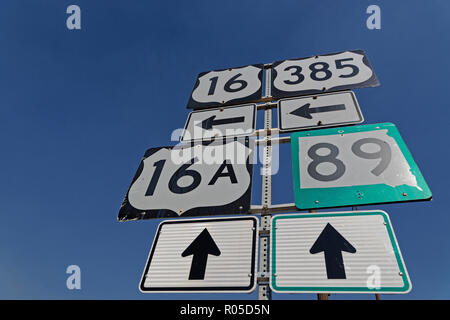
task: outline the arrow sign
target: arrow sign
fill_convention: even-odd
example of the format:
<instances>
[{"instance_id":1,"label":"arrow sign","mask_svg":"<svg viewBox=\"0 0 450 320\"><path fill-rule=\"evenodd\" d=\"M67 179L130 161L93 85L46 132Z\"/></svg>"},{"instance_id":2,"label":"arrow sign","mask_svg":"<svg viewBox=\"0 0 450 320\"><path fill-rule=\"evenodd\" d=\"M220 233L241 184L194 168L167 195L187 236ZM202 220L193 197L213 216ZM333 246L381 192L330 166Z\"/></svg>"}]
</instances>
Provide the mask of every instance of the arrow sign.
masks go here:
<instances>
[{"instance_id":1,"label":"arrow sign","mask_svg":"<svg viewBox=\"0 0 450 320\"><path fill-rule=\"evenodd\" d=\"M314 254L324 252L328 279L346 279L345 269L342 255L342 251L352 253L356 253L356 250L329 222L325 227L311 248L309 253Z\"/></svg>"},{"instance_id":2,"label":"arrow sign","mask_svg":"<svg viewBox=\"0 0 450 320\"><path fill-rule=\"evenodd\" d=\"M189 280L203 280L205 276L205 273L208 256L210 254L216 256L220 256L221 252L212 238L206 227L190 245L186 248L182 254L182 257L193 255L189 276Z\"/></svg>"},{"instance_id":3,"label":"arrow sign","mask_svg":"<svg viewBox=\"0 0 450 320\"><path fill-rule=\"evenodd\" d=\"M318 113L334 111L345 110L345 104L340 104L324 106L318 107L310 108L310 103L306 103L306 104L295 110L289 113L300 117L301 117L309 119L312 119L311 113Z\"/></svg>"},{"instance_id":4,"label":"arrow sign","mask_svg":"<svg viewBox=\"0 0 450 320\"><path fill-rule=\"evenodd\" d=\"M329 212L305 214L283 214L271 218L271 245L270 249L271 265L270 288L277 293L394 293L408 293L411 289L411 284L389 217L386 212L378 210L366 211ZM186 247L192 236L184 241ZM218 263L223 263L221 257Z\"/></svg>"},{"instance_id":5,"label":"arrow sign","mask_svg":"<svg viewBox=\"0 0 450 320\"><path fill-rule=\"evenodd\" d=\"M214 115L210 117L195 125L202 127L201 128L205 130L209 130L213 128L214 126L227 124L240 123L245 121L245 117L237 117L215 120L216 116L217 115Z\"/></svg>"}]
</instances>

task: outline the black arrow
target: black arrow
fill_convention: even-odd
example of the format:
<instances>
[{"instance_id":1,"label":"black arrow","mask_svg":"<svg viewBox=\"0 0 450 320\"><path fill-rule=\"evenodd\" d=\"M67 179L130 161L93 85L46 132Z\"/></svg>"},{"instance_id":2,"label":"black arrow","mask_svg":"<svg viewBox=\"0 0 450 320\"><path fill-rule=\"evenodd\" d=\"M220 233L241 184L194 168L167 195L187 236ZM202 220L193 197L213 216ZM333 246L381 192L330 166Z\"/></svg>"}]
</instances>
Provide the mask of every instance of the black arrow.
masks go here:
<instances>
[{"instance_id":1,"label":"black arrow","mask_svg":"<svg viewBox=\"0 0 450 320\"><path fill-rule=\"evenodd\" d=\"M219 249L206 228L205 228L190 245L186 248L182 254L182 257L193 255L189 276L189 280L202 280L204 279L208 256L210 254L216 256L220 256L221 253Z\"/></svg>"},{"instance_id":2,"label":"black arrow","mask_svg":"<svg viewBox=\"0 0 450 320\"><path fill-rule=\"evenodd\" d=\"M345 269L342 255L342 251L351 253L355 253L356 249L330 224L328 222L327 224L309 251L312 255L320 252L324 252L328 279L346 279Z\"/></svg>"},{"instance_id":3,"label":"black arrow","mask_svg":"<svg viewBox=\"0 0 450 320\"><path fill-rule=\"evenodd\" d=\"M244 116L240 117L229 118L216 120L215 121L216 115L214 115L210 117L195 125L202 127L201 128L205 130L210 130L214 126L226 124L237 123L243 122L245 121L245 117Z\"/></svg>"},{"instance_id":4,"label":"black arrow","mask_svg":"<svg viewBox=\"0 0 450 320\"><path fill-rule=\"evenodd\" d=\"M317 113L334 111L345 110L345 104L341 104L325 106L310 108L310 103L308 103L289 113L300 117L301 117L309 119L312 119L311 113Z\"/></svg>"}]
</instances>

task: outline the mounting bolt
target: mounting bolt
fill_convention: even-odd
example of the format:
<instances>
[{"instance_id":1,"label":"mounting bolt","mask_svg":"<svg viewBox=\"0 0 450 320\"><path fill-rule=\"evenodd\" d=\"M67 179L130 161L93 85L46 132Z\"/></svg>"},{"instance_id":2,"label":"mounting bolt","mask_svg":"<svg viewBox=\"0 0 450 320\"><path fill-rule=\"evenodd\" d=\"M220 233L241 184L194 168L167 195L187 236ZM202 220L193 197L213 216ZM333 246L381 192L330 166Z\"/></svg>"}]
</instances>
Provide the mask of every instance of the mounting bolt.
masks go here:
<instances>
[{"instance_id":1,"label":"mounting bolt","mask_svg":"<svg viewBox=\"0 0 450 320\"><path fill-rule=\"evenodd\" d=\"M403 273L401 272L399 272L399 276L403 276Z\"/></svg>"},{"instance_id":2,"label":"mounting bolt","mask_svg":"<svg viewBox=\"0 0 450 320\"><path fill-rule=\"evenodd\" d=\"M314 202L317 204L320 202L317 200Z\"/></svg>"},{"instance_id":3,"label":"mounting bolt","mask_svg":"<svg viewBox=\"0 0 450 320\"><path fill-rule=\"evenodd\" d=\"M402 193L403 196L407 196L407 193L405 192Z\"/></svg>"},{"instance_id":4,"label":"mounting bolt","mask_svg":"<svg viewBox=\"0 0 450 320\"><path fill-rule=\"evenodd\" d=\"M276 272L274 275L274 277L277 277L278 276Z\"/></svg>"}]
</instances>

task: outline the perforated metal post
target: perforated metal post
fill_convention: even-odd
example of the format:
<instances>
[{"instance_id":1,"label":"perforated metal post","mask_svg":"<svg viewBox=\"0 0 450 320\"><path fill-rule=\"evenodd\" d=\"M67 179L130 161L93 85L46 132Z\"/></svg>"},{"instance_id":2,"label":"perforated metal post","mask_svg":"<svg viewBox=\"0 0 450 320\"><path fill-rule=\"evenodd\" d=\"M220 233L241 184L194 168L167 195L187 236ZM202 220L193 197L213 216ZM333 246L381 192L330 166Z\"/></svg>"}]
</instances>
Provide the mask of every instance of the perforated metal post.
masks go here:
<instances>
[{"instance_id":1,"label":"perforated metal post","mask_svg":"<svg viewBox=\"0 0 450 320\"><path fill-rule=\"evenodd\" d=\"M264 127L266 134L264 139L265 141L259 146L263 148L262 159L262 199L261 222L260 239L259 262L258 293L258 300L271 300L271 292L269 284L270 274L270 260L269 256L270 244L270 221L271 215L269 210L268 210L271 205L272 178L271 174L272 168L272 151L271 140L272 118L272 108L268 108L264 110ZM266 97L270 97L270 68L266 72Z\"/></svg>"}]
</instances>

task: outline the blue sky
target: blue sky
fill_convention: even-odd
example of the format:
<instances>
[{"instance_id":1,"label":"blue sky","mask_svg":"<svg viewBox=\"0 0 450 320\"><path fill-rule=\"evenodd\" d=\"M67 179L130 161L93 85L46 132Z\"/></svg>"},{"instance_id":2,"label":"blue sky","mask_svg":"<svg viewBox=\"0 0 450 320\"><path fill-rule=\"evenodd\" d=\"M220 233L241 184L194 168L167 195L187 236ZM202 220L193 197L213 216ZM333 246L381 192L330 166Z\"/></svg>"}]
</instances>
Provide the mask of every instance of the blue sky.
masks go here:
<instances>
[{"instance_id":1,"label":"blue sky","mask_svg":"<svg viewBox=\"0 0 450 320\"><path fill-rule=\"evenodd\" d=\"M197 74L203 71L353 49L364 49L381 83L380 87L355 90L367 123L392 122L396 124L433 192L433 201L372 206L366 209L383 209L389 213L413 284L413 291L405 296L382 296L387 299L450 299L450 255L448 235L450 219L446 202L449 198L448 133L450 113L446 95L450 89L448 78L450 70L448 31L450 27L450 2L444 0L422 1L285 1L172 1L2 0L0 6L0 145L2 149L0 195L2 205L0 229L0 298L7 299L190 299L255 299L257 294L140 294L138 284L159 220L120 223L116 221L118 210L143 153L147 148L169 145L172 130L183 126L188 114L186 104ZM274 177L273 198L275 203L293 202L289 149L284 145L280 173ZM82 30L72 32L66 28L66 7L71 4L80 5L82 13ZM72 264L80 265L82 273L82 290L66 289L66 267ZM366 8L372 4L379 4L382 16L381 30L368 30ZM312 299L314 295L278 295L273 299ZM253 204L260 202L259 178L255 175ZM365 295L333 295L333 299L373 299Z\"/></svg>"}]
</instances>

